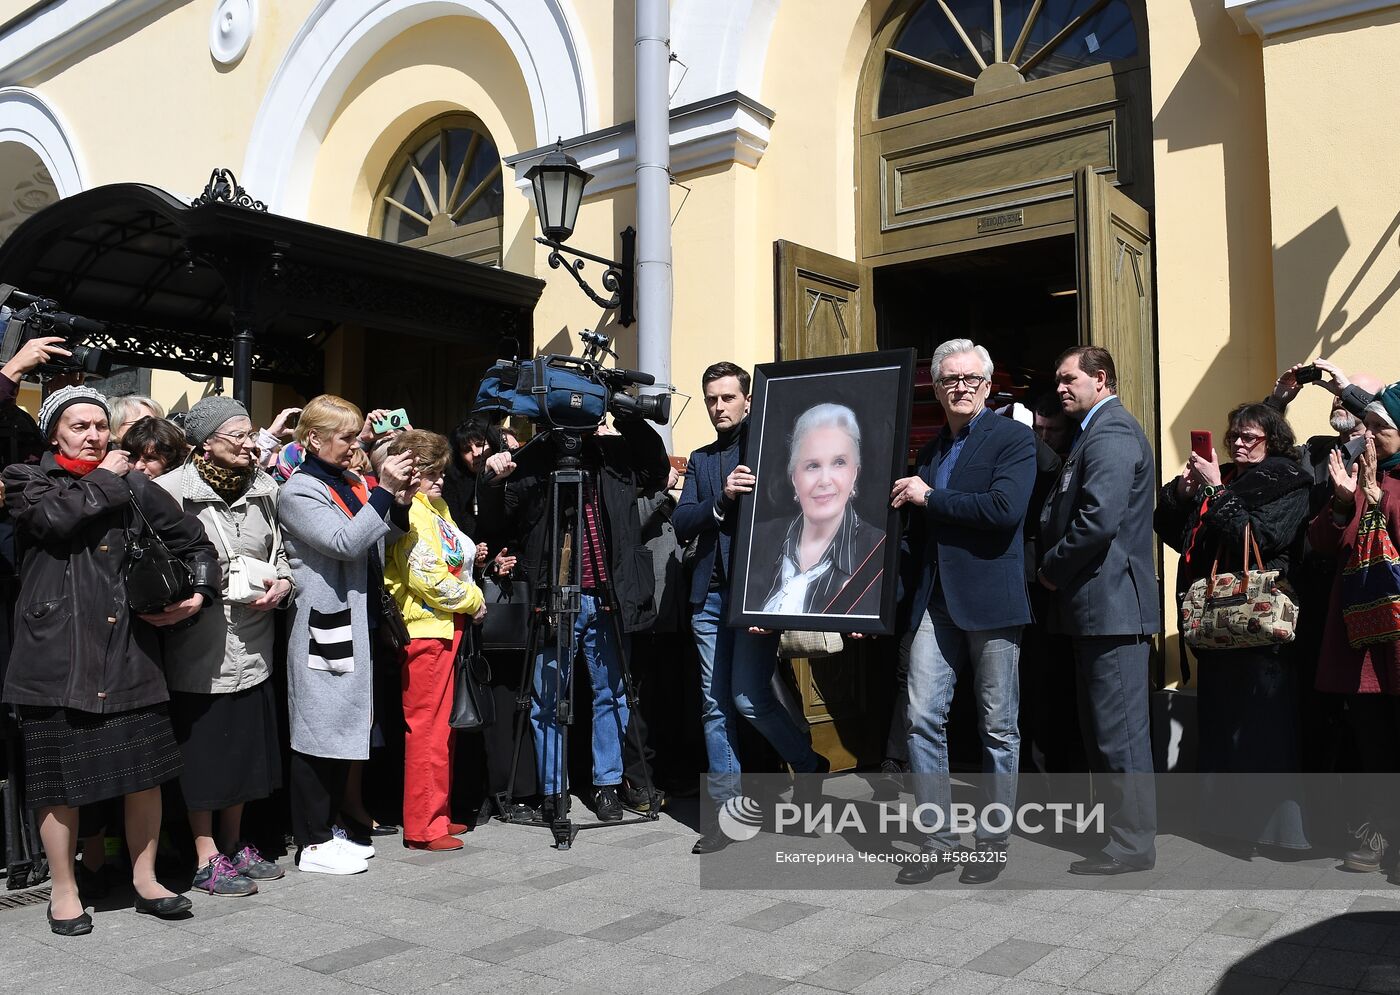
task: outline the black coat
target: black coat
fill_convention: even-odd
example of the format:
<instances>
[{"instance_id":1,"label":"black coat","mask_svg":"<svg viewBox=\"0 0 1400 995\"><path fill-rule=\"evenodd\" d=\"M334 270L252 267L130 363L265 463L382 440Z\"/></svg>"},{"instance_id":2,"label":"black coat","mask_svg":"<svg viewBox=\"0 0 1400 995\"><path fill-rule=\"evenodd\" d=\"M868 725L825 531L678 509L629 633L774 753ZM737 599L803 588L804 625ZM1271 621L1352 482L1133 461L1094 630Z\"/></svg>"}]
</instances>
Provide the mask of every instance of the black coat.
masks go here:
<instances>
[{"instance_id":1,"label":"black coat","mask_svg":"<svg viewBox=\"0 0 1400 995\"><path fill-rule=\"evenodd\" d=\"M168 701L158 630L130 614L123 580L127 563L126 528L134 513L127 506L134 499L173 554L189 565L207 606L216 602L221 585L218 556L199 521L185 513L175 499L136 470L121 477L100 468L79 479L61 468L50 454L37 465L15 464L5 468L6 502L22 550L21 575L13 651L2 697L7 703L70 708L95 714L126 711Z\"/></svg>"},{"instance_id":2,"label":"black coat","mask_svg":"<svg viewBox=\"0 0 1400 995\"><path fill-rule=\"evenodd\" d=\"M624 418L616 420L619 435L584 435L582 465L596 473L604 526L609 576L625 632L636 632L648 629L656 618L655 577L651 552L642 541L637 498L659 494L667 487L670 465L663 441L644 420ZM517 470L505 483L504 511L511 523L510 533L524 538L524 566L533 591L539 592L547 577L549 517L547 511L551 471L558 465L549 438L539 438L516 453Z\"/></svg>"},{"instance_id":3,"label":"black coat","mask_svg":"<svg viewBox=\"0 0 1400 995\"><path fill-rule=\"evenodd\" d=\"M1218 553L1218 572L1238 572L1243 568L1244 530L1249 525L1267 570L1279 570L1287 577L1296 564L1304 530L1307 524L1312 475L1291 456L1273 456L1243 468L1226 464L1221 473L1227 484L1210 500L1203 517L1200 512L1201 497L1182 498L1177 494L1175 477L1161 488L1153 528L1166 544L1184 555L1189 547L1192 559L1178 570L1178 592L1186 590L1194 580L1208 575Z\"/></svg>"}]
</instances>

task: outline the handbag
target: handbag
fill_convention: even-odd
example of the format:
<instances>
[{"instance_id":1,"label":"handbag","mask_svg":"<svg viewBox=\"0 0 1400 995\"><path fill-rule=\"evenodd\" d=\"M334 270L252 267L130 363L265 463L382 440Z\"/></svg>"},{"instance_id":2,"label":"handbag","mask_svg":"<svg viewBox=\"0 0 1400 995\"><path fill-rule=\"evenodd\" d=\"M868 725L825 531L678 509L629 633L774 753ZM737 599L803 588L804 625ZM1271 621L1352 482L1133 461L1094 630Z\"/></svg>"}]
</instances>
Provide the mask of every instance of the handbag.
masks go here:
<instances>
[{"instance_id":1,"label":"handbag","mask_svg":"<svg viewBox=\"0 0 1400 995\"><path fill-rule=\"evenodd\" d=\"M213 516L214 526L227 555L228 573L224 588L224 599L229 602L247 604L258 600L267 593L267 581L275 582L278 578L276 566L266 561L240 554L235 554L233 545L224 529L218 511L214 509ZM274 550L277 546L275 517L271 517L274 531Z\"/></svg>"},{"instance_id":2,"label":"handbag","mask_svg":"<svg viewBox=\"0 0 1400 995\"><path fill-rule=\"evenodd\" d=\"M842 636L835 632L795 630L785 630L780 634L779 647L779 657L783 659L795 659L800 658L813 659L836 655L843 651L844 647Z\"/></svg>"},{"instance_id":3,"label":"handbag","mask_svg":"<svg viewBox=\"0 0 1400 995\"><path fill-rule=\"evenodd\" d=\"M400 608L386 587L378 584L380 619L375 631L375 638L381 649L401 658L406 652L411 636Z\"/></svg>"},{"instance_id":4,"label":"handbag","mask_svg":"<svg viewBox=\"0 0 1400 995\"><path fill-rule=\"evenodd\" d=\"M193 575L188 565L172 553L164 541L150 524L133 492L129 507L134 510L140 526L133 532L130 517L125 525L127 554L124 578L127 602L132 612L138 615L160 613L169 605L186 600L193 595Z\"/></svg>"},{"instance_id":5,"label":"handbag","mask_svg":"<svg viewBox=\"0 0 1400 995\"><path fill-rule=\"evenodd\" d=\"M493 724L495 720L495 702L488 685L492 678L488 660L475 650L475 637L469 623L463 631L454 663L453 678L453 703L448 725L455 730L475 730Z\"/></svg>"},{"instance_id":6,"label":"handbag","mask_svg":"<svg viewBox=\"0 0 1400 995\"><path fill-rule=\"evenodd\" d=\"M490 576L484 577L481 584L487 612L481 626L481 645L484 650L499 650L522 651L526 647L530 617L530 594L528 582L509 575L503 579Z\"/></svg>"},{"instance_id":7,"label":"handbag","mask_svg":"<svg viewBox=\"0 0 1400 995\"><path fill-rule=\"evenodd\" d=\"M1341 572L1341 601L1343 618L1349 644L1355 648L1400 640L1400 555L1390 534L1384 514L1376 507L1363 513L1350 557Z\"/></svg>"},{"instance_id":8,"label":"handbag","mask_svg":"<svg viewBox=\"0 0 1400 995\"><path fill-rule=\"evenodd\" d=\"M1227 649L1278 645L1294 641L1299 608L1291 587L1278 570L1262 570L1262 558L1251 528L1247 523L1244 536L1243 571L1239 574L1217 573L1218 551L1209 576L1193 582L1183 598L1180 612L1182 635L1188 645L1200 649ZM1250 569L1250 552L1254 555L1254 570Z\"/></svg>"}]
</instances>

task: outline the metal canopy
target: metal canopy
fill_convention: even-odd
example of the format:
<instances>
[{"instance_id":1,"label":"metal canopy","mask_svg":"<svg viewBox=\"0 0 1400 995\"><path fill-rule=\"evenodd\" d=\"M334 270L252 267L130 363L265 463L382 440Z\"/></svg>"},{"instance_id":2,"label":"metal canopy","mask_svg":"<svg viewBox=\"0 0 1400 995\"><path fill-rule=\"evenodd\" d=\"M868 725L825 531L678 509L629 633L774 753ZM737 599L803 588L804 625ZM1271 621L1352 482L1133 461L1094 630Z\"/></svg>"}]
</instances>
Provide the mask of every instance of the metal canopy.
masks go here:
<instances>
[{"instance_id":1,"label":"metal canopy","mask_svg":"<svg viewBox=\"0 0 1400 995\"><path fill-rule=\"evenodd\" d=\"M0 247L0 281L56 300L63 309L108 324L108 335L84 340L111 352L118 364L167 369L197 375L233 375L235 396L248 404L252 379L292 384L306 396L322 390L322 341L340 322L443 341L491 341L510 335L526 347L531 334L532 310L545 284L538 279L269 213L241 188L228 170L216 170L203 194L188 206L157 187L138 184L110 184L67 197L26 220Z\"/></svg>"}]
</instances>

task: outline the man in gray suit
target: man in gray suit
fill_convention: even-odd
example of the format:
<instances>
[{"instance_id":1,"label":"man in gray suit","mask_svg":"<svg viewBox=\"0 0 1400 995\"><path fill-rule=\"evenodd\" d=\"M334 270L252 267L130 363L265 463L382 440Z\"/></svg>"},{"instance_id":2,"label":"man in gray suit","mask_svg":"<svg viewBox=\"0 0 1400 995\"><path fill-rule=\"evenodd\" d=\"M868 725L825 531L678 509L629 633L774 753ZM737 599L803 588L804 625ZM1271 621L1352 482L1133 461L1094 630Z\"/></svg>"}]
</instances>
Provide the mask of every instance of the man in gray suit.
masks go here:
<instances>
[{"instance_id":1,"label":"man in gray suit","mask_svg":"<svg viewBox=\"0 0 1400 995\"><path fill-rule=\"evenodd\" d=\"M1150 869L1155 861L1156 808L1149 724L1149 639L1160 627L1158 582L1155 571L1152 520L1155 492L1155 458L1141 426L1116 397L1117 380L1112 355L1098 346L1077 346L1062 353L1056 370L1057 394L1078 434L1041 514L1040 584L1055 594L1049 629L1071 635L1076 664L1080 722L1092 771L1110 776L1094 780L1105 805L1109 841L1102 853L1070 865L1075 874L1115 874Z\"/></svg>"}]
</instances>

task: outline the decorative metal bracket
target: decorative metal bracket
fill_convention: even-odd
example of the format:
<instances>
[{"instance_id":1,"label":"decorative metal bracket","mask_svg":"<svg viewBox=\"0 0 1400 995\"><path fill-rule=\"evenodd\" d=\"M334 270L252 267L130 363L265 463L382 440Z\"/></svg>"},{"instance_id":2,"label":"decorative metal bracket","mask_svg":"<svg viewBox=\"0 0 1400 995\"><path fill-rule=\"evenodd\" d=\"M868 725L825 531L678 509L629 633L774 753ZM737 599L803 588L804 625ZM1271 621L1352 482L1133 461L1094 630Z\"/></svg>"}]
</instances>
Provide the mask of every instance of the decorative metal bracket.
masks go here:
<instances>
[{"instance_id":1,"label":"decorative metal bracket","mask_svg":"<svg viewBox=\"0 0 1400 995\"><path fill-rule=\"evenodd\" d=\"M221 167L214 170L202 194L191 202L191 207L201 207L217 202L221 202L266 213L268 209L266 204L251 197L239 183L230 169Z\"/></svg>"},{"instance_id":2,"label":"decorative metal bracket","mask_svg":"<svg viewBox=\"0 0 1400 995\"><path fill-rule=\"evenodd\" d=\"M546 237L536 237L537 242L550 248L548 263L551 268L564 270L571 276L588 297L605 311L618 310L618 324L627 327L635 322L635 229L630 226L621 232L622 260L613 260L570 247ZM599 281L611 298L604 298L587 283L582 274L585 259L606 267ZM570 261L563 254L580 257Z\"/></svg>"}]
</instances>

